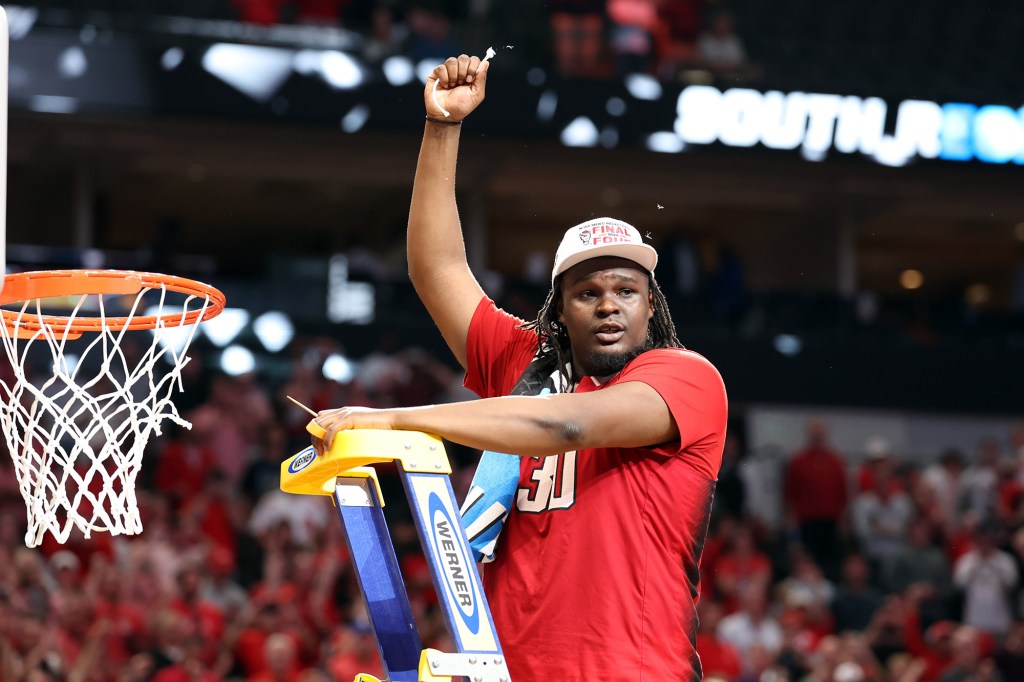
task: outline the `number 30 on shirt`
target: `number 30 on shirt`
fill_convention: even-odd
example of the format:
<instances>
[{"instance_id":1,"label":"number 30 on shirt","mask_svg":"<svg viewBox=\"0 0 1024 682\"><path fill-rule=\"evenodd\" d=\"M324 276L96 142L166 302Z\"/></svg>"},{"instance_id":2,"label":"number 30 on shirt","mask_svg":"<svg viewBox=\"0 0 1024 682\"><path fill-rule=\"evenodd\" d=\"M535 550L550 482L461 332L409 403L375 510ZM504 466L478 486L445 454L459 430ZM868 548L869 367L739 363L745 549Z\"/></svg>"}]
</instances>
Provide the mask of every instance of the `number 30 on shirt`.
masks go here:
<instances>
[{"instance_id":1,"label":"number 30 on shirt","mask_svg":"<svg viewBox=\"0 0 1024 682\"><path fill-rule=\"evenodd\" d=\"M526 471L521 478L516 501L518 512L539 513L570 508L575 502L576 490L576 450L560 454L544 457L529 457Z\"/></svg>"}]
</instances>

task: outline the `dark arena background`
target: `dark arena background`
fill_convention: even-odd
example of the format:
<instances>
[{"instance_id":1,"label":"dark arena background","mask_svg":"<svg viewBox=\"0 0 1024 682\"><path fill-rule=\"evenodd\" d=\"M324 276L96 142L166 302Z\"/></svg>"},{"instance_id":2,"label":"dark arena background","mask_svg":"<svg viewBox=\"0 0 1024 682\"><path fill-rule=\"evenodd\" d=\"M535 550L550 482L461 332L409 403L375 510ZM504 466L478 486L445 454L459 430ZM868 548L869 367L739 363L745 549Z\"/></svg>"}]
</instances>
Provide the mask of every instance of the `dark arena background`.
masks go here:
<instances>
[{"instance_id":1,"label":"dark arena background","mask_svg":"<svg viewBox=\"0 0 1024 682\"><path fill-rule=\"evenodd\" d=\"M422 125L424 78L444 57L493 49L486 101L463 125L457 196L471 264L489 295L520 317L532 320L548 289L552 255L566 227L605 214L634 223L661 253L657 274L683 342L719 367L730 397L730 431L702 563L699 644L706 680L947 682L1024 680L1024 113L1022 101L1024 6L1010 1L742 0L70 0L6 6L11 29L7 269L112 268L162 271L207 281L225 292L229 308L196 336L177 407L194 428L169 428L148 446L137 488L145 532L25 547L25 506L8 456L0 464L0 681L351 680L359 671L381 675L376 646L331 503L278 491L280 461L308 445L307 414L284 399L288 394L317 410L345 405L400 406L469 399L460 371L405 275L404 231ZM397 477L380 468L392 533L425 645L451 649ZM479 452L451 445L455 491L463 496Z\"/></svg>"}]
</instances>

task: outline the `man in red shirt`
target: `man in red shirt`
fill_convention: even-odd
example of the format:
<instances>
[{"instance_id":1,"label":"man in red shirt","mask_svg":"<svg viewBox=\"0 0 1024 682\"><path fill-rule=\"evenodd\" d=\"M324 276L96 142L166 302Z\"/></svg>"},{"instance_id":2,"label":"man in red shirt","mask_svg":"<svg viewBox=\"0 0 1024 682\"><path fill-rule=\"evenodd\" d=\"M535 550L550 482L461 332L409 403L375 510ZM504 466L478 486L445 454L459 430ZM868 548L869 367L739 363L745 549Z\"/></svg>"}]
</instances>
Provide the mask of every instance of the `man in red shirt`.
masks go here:
<instances>
[{"instance_id":1,"label":"man in red shirt","mask_svg":"<svg viewBox=\"0 0 1024 682\"><path fill-rule=\"evenodd\" d=\"M733 535L728 551L717 559L714 576L715 586L715 594L724 601L727 613L732 613L737 608L743 592L749 590L766 591L771 583L772 568L770 559L757 548L750 527L740 526Z\"/></svg>"},{"instance_id":2,"label":"man in red shirt","mask_svg":"<svg viewBox=\"0 0 1024 682\"><path fill-rule=\"evenodd\" d=\"M413 193L408 232L409 273L414 286L457 359L467 371L466 385L485 399L471 402L400 409L339 408L318 414L328 446L338 431L355 427L429 431L470 447L519 454L519 478L509 515L483 580L513 681L556 679L567 681L700 680L702 671L695 647L698 566L724 443L728 403L720 375L706 359L681 347L653 273L658 255L631 225L604 217L568 229L555 257L551 291L536 320L527 323L495 307L469 270L455 201L454 180L461 121L483 100L488 64L462 54L432 71L424 93L427 117ZM520 395L519 384L551 381L558 391L545 395Z\"/></svg>"},{"instance_id":3,"label":"man in red shirt","mask_svg":"<svg viewBox=\"0 0 1024 682\"><path fill-rule=\"evenodd\" d=\"M217 644L225 632L226 626L223 614L217 606L202 599L199 592L202 576L202 567L197 563L190 563L182 567L177 576L178 595L167 605L188 621L192 633L202 638L206 643L203 659L207 665L214 663L217 653Z\"/></svg>"},{"instance_id":4,"label":"man in red shirt","mask_svg":"<svg viewBox=\"0 0 1024 682\"><path fill-rule=\"evenodd\" d=\"M809 424L807 446L793 456L788 465L785 476L785 497L788 521L798 529L801 542L814 557L828 577L834 579L838 576L842 549L838 535L849 498L845 461L828 446L826 425L816 419Z\"/></svg>"},{"instance_id":5,"label":"man in red shirt","mask_svg":"<svg viewBox=\"0 0 1024 682\"><path fill-rule=\"evenodd\" d=\"M703 598L699 606L699 629L696 642L703 670L707 675L725 678L730 680L739 678L743 671L742 660L739 652L733 645L717 636L717 628L726 612L718 602Z\"/></svg>"}]
</instances>

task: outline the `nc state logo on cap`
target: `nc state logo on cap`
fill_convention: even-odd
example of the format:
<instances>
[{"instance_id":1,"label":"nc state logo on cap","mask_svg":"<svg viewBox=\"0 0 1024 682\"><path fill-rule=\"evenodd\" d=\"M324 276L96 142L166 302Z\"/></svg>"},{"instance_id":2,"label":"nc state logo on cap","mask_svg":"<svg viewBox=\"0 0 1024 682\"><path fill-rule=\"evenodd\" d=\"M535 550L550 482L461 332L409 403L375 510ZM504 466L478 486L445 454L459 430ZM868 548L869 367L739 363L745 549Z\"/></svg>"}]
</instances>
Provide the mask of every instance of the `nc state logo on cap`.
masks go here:
<instances>
[{"instance_id":1,"label":"nc state logo on cap","mask_svg":"<svg viewBox=\"0 0 1024 682\"><path fill-rule=\"evenodd\" d=\"M649 272L653 272L658 260L657 253L653 247L644 243L639 231L633 226L618 219L603 217L590 220L567 229L556 252L552 274L552 282L560 274L583 260L604 256L614 256L633 261Z\"/></svg>"}]
</instances>

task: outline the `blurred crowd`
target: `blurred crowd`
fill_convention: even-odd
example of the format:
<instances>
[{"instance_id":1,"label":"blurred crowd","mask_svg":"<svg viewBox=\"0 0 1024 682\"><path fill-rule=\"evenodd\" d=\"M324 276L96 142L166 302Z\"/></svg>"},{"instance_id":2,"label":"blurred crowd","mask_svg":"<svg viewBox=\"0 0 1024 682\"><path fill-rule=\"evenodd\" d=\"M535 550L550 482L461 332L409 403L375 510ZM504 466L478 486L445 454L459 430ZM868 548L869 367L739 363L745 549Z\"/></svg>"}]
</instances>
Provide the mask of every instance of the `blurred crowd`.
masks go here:
<instances>
[{"instance_id":1,"label":"blurred crowd","mask_svg":"<svg viewBox=\"0 0 1024 682\"><path fill-rule=\"evenodd\" d=\"M353 679L361 671L383 677L375 643L337 517L328 498L284 494L278 489L281 461L310 444L305 428L310 416L285 398L286 394L317 410L339 405L392 406L444 401L464 395L460 375L415 348L364 358L344 382L327 380L321 372L325 358L338 350L332 342L320 339L292 344L296 357L288 381L272 390L250 375L230 376L204 369L200 353L186 367L179 409L192 425L191 430L172 428L149 444L136 486L144 533L130 537L96 533L86 540L78 530L61 546L48 534L38 550L25 547L25 508L9 456L0 461L0 681L97 680L176 682L229 679L286 682ZM401 485L393 468L381 467L381 478L394 540L424 645L451 650ZM452 445L448 456L465 471L472 454ZM462 491L469 485L463 474L452 479Z\"/></svg>"},{"instance_id":2,"label":"blurred crowd","mask_svg":"<svg viewBox=\"0 0 1024 682\"><path fill-rule=\"evenodd\" d=\"M75 533L64 546L48 537L40 549L25 548L25 506L8 457L0 465L0 680L145 681L168 682L229 679L286 682L353 679L358 672L382 675L376 647L338 520L328 499L287 495L278 489L281 460L307 446L307 415L287 395L316 410L342 405L412 405L468 398L459 373L422 350L393 348L364 358L333 380L323 376L324 360L342 350L333 341L317 338L293 342L288 378L273 385L255 374L229 376L204 367L201 353L186 368L179 407L193 429L170 429L148 446L136 490L145 532L133 537ZM882 438L871 439L860 453L835 451L824 423L810 423L805 447L778 462L746 454L739 422L728 438L702 568L698 646L707 679L746 682L947 682L1024 679L1024 583L1024 430L980 443L976 453L948 452L937 462L911 463ZM380 468L393 539L425 646L452 650L399 481L391 468ZM453 484L460 499L466 490L478 452L452 445Z\"/></svg>"},{"instance_id":3,"label":"blurred crowd","mask_svg":"<svg viewBox=\"0 0 1024 682\"><path fill-rule=\"evenodd\" d=\"M703 70L712 76L749 77L757 72L749 63L742 39L736 34L734 13L720 0L552 0L537 7L533 19L547 23L531 27L533 33L547 34L546 44L535 45L541 53L549 54L553 65L563 77L604 78L640 72L671 80L686 71ZM349 28L366 36L365 56L374 61L399 54L415 59L441 59L475 49L461 44L470 32L463 29L477 17L496 19L490 14L501 14L495 3L448 0L396 0L373 2L350 0L232 0L237 17L246 22L269 25L283 22ZM506 39L507 24L500 39ZM534 64L543 55L533 55Z\"/></svg>"},{"instance_id":4,"label":"blurred crowd","mask_svg":"<svg viewBox=\"0 0 1024 682\"><path fill-rule=\"evenodd\" d=\"M1020 579L1024 558L1024 429L1015 430L1006 440L985 439L971 455L952 450L923 465L901 458L884 438L871 438L860 453L840 453L830 445L826 425L815 421L808 426L807 443L776 471L765 471L765 463L748 460L734 440L727 445L709 538L702 559L699 649L707 679L742 680L803 680L809 682L952 682L1024 679L1024 586ZM778 491L783 512L780 523L773 523L772 492Z\"/></svg>"},{"instance_id":5,"label":"blurred crowd","mask_svg":"<svg viewBox=\"0 0 1024 682\"><path fill-rule=\"evenodd\" d=\"M552 47L556 68L565 77L603 77L640 73L655 75L664 80L673 80L688 71L706 72L704 78L716 76L747 78L756 75L756 69L749 63L743 41L735 31L735 15L725 3L718 0L554 0L549 3Z\"/></svg>"}]
</instances>

